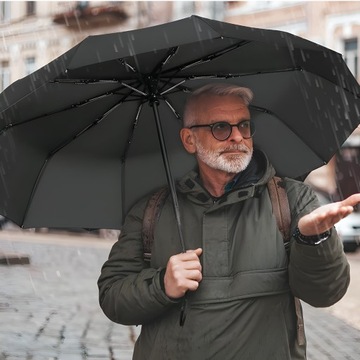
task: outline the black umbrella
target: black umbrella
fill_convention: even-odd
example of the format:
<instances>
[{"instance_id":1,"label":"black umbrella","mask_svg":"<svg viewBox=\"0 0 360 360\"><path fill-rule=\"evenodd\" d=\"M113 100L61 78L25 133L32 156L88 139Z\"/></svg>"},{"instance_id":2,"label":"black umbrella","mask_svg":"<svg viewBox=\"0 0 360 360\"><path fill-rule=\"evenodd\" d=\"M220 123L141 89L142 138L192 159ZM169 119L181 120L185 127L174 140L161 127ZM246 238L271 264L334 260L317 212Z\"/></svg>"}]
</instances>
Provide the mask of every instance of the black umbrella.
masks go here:
<instances>
[{"instance_id":1,"label":"black umbrella","mask_svg":"<svg viewBox=\"0 0 360 360\"><path fill-rule=\"evenodd\" d=\"M1 156L0 213L24 227L55 227L120 228L125 214L132 205L145 194L169 182L180 229L175 189L173 180L194 166L194 159L183 150L178 134L181 127L181 114L185 100L191 90L209 82L227 82L250 87L255 95L251 108L256 127L255 145L266 152L280 175L301 178L330 159L359 123L360 113L360 92L359 85L349 71L340 54L311 42L283 32L251 28L210 20L194 16L182 20L145 29L89 37L67 52L38 71L14 83L1 94L0 101Z\"/></svg>"}]
</instances>

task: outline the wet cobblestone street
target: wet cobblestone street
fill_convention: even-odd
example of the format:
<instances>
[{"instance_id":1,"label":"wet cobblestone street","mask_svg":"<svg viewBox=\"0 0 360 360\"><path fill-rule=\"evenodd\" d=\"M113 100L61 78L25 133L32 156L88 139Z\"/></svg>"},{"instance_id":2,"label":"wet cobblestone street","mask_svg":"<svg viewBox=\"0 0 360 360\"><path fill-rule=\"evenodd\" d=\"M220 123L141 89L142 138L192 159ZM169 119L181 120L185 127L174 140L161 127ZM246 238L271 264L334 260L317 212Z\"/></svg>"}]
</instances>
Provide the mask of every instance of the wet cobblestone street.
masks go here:
<instances>
[{"instance_id":1,"label":"wet cobblestone street","mask_svg":"<svg viewBox=\"0 0 360 360\"><path fill-rule=\"evenodd\" d=\"M106 359L117 360L131 360L133 345L140 329L136 327L121 326L113 323L105 317L98 305L98 292L96 283L102 265L108 255L112 241L78 237L70 238L62 237L56 238L44 235L12 239L3 235L0 238L0 253L21 253L30 256L30 265L0 266L1 285L0 290L0 360L83 360L87 359L96 360ZM308 345L309 360L360 360L360 331L322 309L315 309L305 305L304 311Z\"/></svg>"},{"instance_id":2,"label":"wet cobblestone street","mask_svg":"<svg viewBox=\"0 0 360 360\"><path fill-rule=\"evenodd\" d=\"M2 251L27 253L30 257L31 265L0 266L1 287L0 294L0 315L1 319L0 336L0 359L32 359L37 360L48 359L113 359L126 360L131 358L136 329L115 324L108 320L102 312L98 304L96 281L102 264L107 257L111 244L105 241L102 242L81 239L71 244L60 241L54 244L45 244L29 242L14 242L0 241Z\"/></svg>"}]
</instances>

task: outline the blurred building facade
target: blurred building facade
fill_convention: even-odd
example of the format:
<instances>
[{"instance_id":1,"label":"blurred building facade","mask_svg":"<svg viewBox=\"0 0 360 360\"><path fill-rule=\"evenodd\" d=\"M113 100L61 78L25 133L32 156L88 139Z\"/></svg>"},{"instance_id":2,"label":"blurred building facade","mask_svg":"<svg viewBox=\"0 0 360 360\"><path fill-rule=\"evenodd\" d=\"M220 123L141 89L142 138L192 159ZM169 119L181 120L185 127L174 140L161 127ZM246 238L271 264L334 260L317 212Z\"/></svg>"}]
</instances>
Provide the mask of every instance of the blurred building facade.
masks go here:
<instances>
[{"instance_id":1,"label":"blurred building facade","mask_svg":"<svg viewBox=\"0 0 360 360\"><path fill-rule=\"evenodd\" d=\"M48 63L88 36L92 35L130 30L154 25L189 16L196 13L201 16L219 19L223 18L224 2L159 1L8 1L0 1L0 91L18 79L25 76Z\"/></svg>"},{"instance_id":2,"label":"blurred building facade","mask_svg":"<svg viewBox=\"0 0 360 360\"><path fill-rule=\"evenodd\" d=\"M286 31L321 44L343 54L348 66L355 76L360 82L360 1L255 1L250 1L37 1L0 1L0 91L18 79L43 66L88 36L103 33L117 32L159 24L196 14L202 16L248 26ZM360 128L353 135L344 151L345 155L340 154L327 165L312 173L308 179L311 184L323 191L333 194L337 191L340 181L351 178L351 184L343 185L352 191L360 191ZM351 156L351 171L343 166L344 161L348 163Z\"/></svg>"}]
</instances>

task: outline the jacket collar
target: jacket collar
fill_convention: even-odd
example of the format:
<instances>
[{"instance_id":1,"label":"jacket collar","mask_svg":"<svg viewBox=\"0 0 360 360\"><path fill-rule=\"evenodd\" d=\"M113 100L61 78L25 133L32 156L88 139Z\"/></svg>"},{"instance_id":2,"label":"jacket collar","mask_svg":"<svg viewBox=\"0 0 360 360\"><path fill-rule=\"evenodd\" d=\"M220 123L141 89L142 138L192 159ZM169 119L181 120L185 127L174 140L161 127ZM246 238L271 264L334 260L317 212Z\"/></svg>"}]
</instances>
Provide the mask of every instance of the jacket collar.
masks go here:
<instances>
[{"instance_id":1,"label":"jacket collar","mask_svg":"<svg viewBox=\"0 0 360 360\"><path fill-rule=\"evenodd\" d=\"M235 188L242 188L258 183L263 176L266 171L267 164L265 155L260 151L254 150L253 156L249 164L244 171L237 174L231 182L227 184L226 189L225 187L226 192L230 191Z\"/></svg>"},{"instance_id":2,"label":"jacket collar","mask_svg":"<svg viewBox=\"0 0 360 360\"><path fill-rule=\"evenodd\" d=\"M220 205L225 203L227 204L236 202L255 196L261 192L266 184L275 174L275 170L264 153L260 150L254 149L254 155L248 167L236 176L236 180L231 189L219 198L212 197L206 189L202 185L200 181L197 169L191 171L178 181L177 187L179 192L184 194L192 201L200 204L212 206L215 203Z\"/></svg>"}]
</instances>

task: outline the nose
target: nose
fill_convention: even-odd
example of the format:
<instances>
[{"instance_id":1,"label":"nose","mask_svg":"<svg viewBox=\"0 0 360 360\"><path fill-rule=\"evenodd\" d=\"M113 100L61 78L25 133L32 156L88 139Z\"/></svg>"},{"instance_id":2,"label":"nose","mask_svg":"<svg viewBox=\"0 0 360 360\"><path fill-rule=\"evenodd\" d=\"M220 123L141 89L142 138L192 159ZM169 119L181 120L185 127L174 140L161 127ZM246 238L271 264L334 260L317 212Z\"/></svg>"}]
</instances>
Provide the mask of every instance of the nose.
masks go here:
<instances>
[{"instance_id":1,"label":"nose","mask_svg":"<svg viewBox=\"0 0 360 360\"><path fill-rule=\"evenodd\" d=\"M243 141L244 138L243 137L239 130L238 126L234 125L232 125L231 129L232 129L231 133L228 139L230 141L235 142L239 142Z\"/></svg>"}]
</instances>

